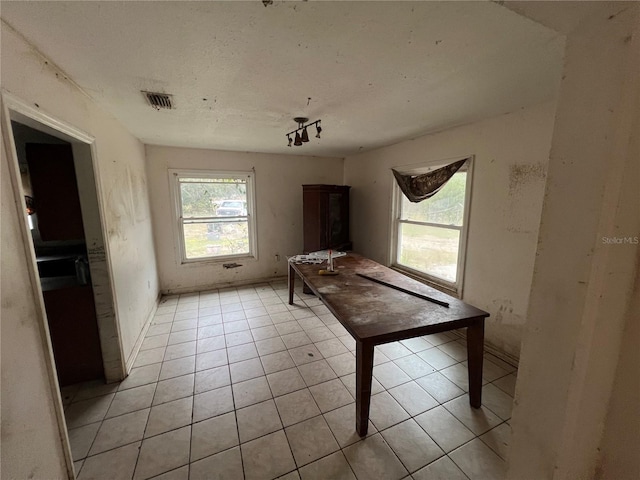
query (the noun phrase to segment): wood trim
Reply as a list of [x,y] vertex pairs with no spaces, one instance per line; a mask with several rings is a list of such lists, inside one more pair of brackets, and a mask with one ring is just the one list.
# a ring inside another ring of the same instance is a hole
[[9,169],[15,202],[14,206],[18,212],[18,217],[23,219],[20,226],[28,267],[28,272],[33,293],[33,299],[42,342],[43,357],[53,400],[53,406],[58,424],[61,446],[65,459],[68,476],[71,479],[75,478],[72,455],[62,400],[57,375],[41,285],[39,279],[35,257],[35,251],[25,213],[21,208],[24,194],[21,182],[16,148],[11,125],[11,118],[10,109],[19,112],[32,109],[3,90],[0,95],[1,101],[1,128],[5,142],[5,153]]

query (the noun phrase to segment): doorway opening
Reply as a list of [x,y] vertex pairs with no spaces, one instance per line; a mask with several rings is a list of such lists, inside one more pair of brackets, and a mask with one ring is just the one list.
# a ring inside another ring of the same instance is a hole
[[[81,382],[104,379],[101,349],[93,289],[87,253],[87,246],[83,223],[81,202],[76,172],[85,166],[80,163],[76,168],[71,144],[13,120],[12,127],[28,218],[48,324],[59,385],[63,387]],[[85,210],[90,208],[91,199],[84,198]]]
[[114,291],[107,247],[104,234],[93,138],[69,125],[47,116],[18,101],[3,95],[9,118],[6,124],[15,148],[11,171],[14,178],[16,200],[24,206],[25,223],[24,240],[31,248],[34,287],[42,297],[44,327],[51,341],[57,384],[63,386],[94,379],[108,383],[122,380],[126,375],[116,315]]

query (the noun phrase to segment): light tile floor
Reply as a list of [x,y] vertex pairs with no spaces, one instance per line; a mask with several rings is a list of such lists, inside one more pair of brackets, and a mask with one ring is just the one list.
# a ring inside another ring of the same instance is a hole
[[485,355],[482,409],[469,408],[465,342],[449,332],[379,346],[376,351],[369,434],[364,440],[355,434],[355,342],[316,297],[297,292],[294,306],[287,305],[287,287],[283,282],[163,297],[128,379],[118,384],[89,383],[64,388],[62,393],[76,471],[79,479],[275,479],[357,479],[361,480],[430,479],[500,479],[504,477],[516,368],[491,355]]

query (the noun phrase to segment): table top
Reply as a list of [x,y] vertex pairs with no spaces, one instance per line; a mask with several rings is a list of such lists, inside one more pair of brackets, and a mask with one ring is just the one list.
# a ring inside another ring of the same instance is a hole
[[[356,340],[370,342],[377,344],[470,326],[483,321],[489,314],[458,299],[426,285],[403,274],[357,254],[350,253],[346,256],[334,259],[334,268],[340,274],[331,276],[318,274],[319,270],[327,265],[310,264],[291,264],[294,270],[298,272],[312,291],[316,294]],[[449,303],[448,308],[361,277],[355,274],[363,274],[416,293]]]

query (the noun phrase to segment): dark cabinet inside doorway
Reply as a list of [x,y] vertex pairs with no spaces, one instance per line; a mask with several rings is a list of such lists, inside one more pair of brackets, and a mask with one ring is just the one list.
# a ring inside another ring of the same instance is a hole
[[80,197],[79,193],[72,149],[70,144],[26,143],[25,147],[28,171],[35,207],[33,236],[37,263],[59,384],[63,386],[85,381],[103,378],[104,374],[102,355],[93,290],[90,279]]
[[71,285],[66,287],[43,291],[45,305],[58,378],[60,385],[64,386],[103,377],[103,370],[102,357],[94,303],[92,287],[87,285]]
[[42,241],[68,241],[85,239],[80,201],[71,145],[37,144],[27,143],[26,148],[27,161],[38,215],[38,223],[39,233]]

